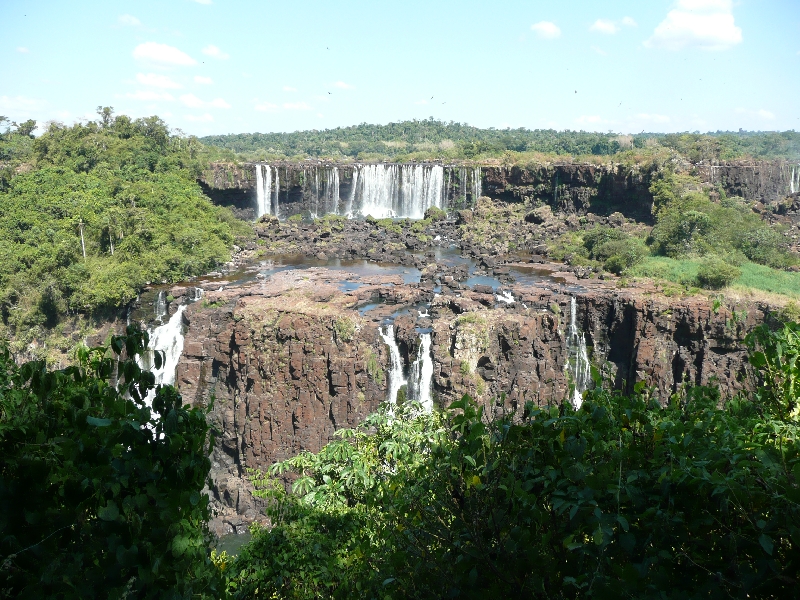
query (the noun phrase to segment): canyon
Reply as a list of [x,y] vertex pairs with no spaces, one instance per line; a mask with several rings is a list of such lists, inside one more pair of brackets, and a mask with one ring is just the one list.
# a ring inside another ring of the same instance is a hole
[[[638,228],[650,218],[649,170],[565,164],[526,169],[483,166],[436,171],[429,165],[384,172],[398,181],[370,191],[363,181],[380,181],[376,168],[293,165],[216,166],[203,182],[212,199],[239,207],[241,215],[260,218],[256,225],[262,256],[242,258],[237,268],[141,296],[139,308],[152,332],[179,321],[184,339],[173,380],[187,403],[210,408],[209,420],[218,437],[213,451],[211,495],[216,514],[211,526],[215,534],[242,533],[253,520],[263,520],[260,501],[253,496],[247,474],[305,451],[319,451],[339,429],[355,426],[383,403],[415,398],[429,410],[469,394],[485,407],[485,415],[523,414],[525,407],[572,400],[578,406],[582,391],[599,381],[630,393],[640,381],[663,403],[687,384],[715,384],[726,398],[753,384],[743,341],[747,333],[770,316],[775,307],[764,302],[696,296],[668,297],[654,283],[635,286],[549,261],[541,243],[550,235],[596,224]],[[796,223],[790,168],[742,167],[710,170],[717,184],[762,205],[787,207],[770,213]],[[343,219],[371,206],[402,208],[422,220]],[[482,223],[506,224],[501,236],[475,236]],[[285,218],[305,212],[305,216],[340,215],[313,221]],[[422,186],[424,193],[409,193],[411,185]],[[434,194],[430,181],[442,186]]]

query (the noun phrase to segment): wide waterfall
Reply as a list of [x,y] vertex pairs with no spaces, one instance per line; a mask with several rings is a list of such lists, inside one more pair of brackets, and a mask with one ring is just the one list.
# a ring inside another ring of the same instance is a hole
[[565,368],[574,386],[572,401],[573,406],[577,409],[581,406],[583,392],[588,389],[591,381],[590,366],[584,334],[580,330],[577,325],[576,310],[576,300],[572,296],[570,306],[570,322],[567,334],[567,362]]
[[387,325],[385,328],[379,329],[380,335],[389,348],[390,355],[389,390],[387,399],[390,404],[396,404],[397,400],[397,395],[400,389],[407,384],[403,371],[403,363],[395,336],[393,325]]
[[392,217],[421,219],[429,207],[444,209],[471,206],[482,193],[481,167],[444,166],[437,164],[356,164],[340,166],[309,164],[274,166],[261,163],[255,165],[256,213],[258,217],[268,213],[283,218],[296,214],[305,214],[313,218],[334,214],[350,217],[366,217],[383,218]]
[[411,364],[411,375],[409,385],[409,398],[413,401],[419,402],[426,412],[431,412],[433,407],[433,402],[431,390],[432,386],[433,368],[434,370],[431,349],[431,333],[420,333],[420,343],[415,361]]

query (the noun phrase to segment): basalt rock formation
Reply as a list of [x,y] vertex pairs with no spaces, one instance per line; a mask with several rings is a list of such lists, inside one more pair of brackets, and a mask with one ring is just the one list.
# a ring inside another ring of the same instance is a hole
[[[185,399],[203,407],[215,398],[210,420],[220,435],[213,456],[211,493],[219,515],[211,525],[217,533],[240,531],[259,515],[259,506],[246,479],[248,468],[262,469],[302,451],[318,451],[340,428],[354,426],[386,399],[390,366],[389,351],[380,334],[379,326],[392,318],[397,342],[406,368],[418,357],[420,327],[431,331],[434,399],[443,406],[467,392],[485,405],[488,414],[521,414],[526,403],[543,404],[564,401],[569,395],[567,332],[573,296],[576,303],[576,323],[590,349],[593,363],[600,366],[616,387],[630,390],[640,380],[659,391],[658,398],[667,398],[686,382],[705,384],[714,381],[727,396],[748,385],[746,356],[742,343],[744,334],[764,318],[764,306],[713,307],[707,298],[690,297],[676,301],[650,294],[650,289],[618,289],[613,283],[596,280],[577,289],[578,280],[568,273],[555,273],[549,284],[533,287],[519,284],[508,286],[511,301],[500,301],[490,286],[444,286],[437,295],[426,282],[405,284],[400,276],[371,276],[316,268],[278,273],[250,284],[211,292],[185,309],[186,339],[176,382]],[[373,301],[373,310],[358,310]]]

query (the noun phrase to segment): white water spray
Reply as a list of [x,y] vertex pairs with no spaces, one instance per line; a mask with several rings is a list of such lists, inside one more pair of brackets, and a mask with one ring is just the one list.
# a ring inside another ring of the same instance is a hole
[[576,309],[576,300],[572,296],[570,306],[570,322],[567,335],[567,363],[564,368],[569,374],[574,386],[572,401],[573,406],[577,409],[582,405],[582,393],[587,390],[591,381],[590,366],[584,335],[577,326]]
[[257,218],[270,213],[270,207],[272,195],[272,169],[269,165],[255,164],[256,185],[257,205]]
[[495,295],[498,302],[502,302],[508,305],[514,304],[516,301],[513,295],[510,291],[506,290]]
[[420,343],[417,354],[416,360],[412,363],[411,370],[410,396],[412,400],[419,402],[426,412],[431,412],[433,408],[432,390],[433,364],[431,348],[432,345],[430,333],[422,333],[420,336]]
[[393,405],[397,403],[397,395],[400,389],[403,385],[407,385],[407,381],[404,377],[402,360],[395,336],[393,325],[386,325],[385,330],[379,329],[380,335],[389,348],[391,365],[388,377],[389,381],[389,390],[387,398],[388,402]]
[[[137,357],[137,363],[141,369],[151,371],[155,378],[156,385],[171,385],[175,383],[177,365],[183,349],[184,339],[182,317],[187,305],[181,305],[167,323],[155,328],[150,332],[150,342],[147,350],[144,354]],[[164,351],[164,359],[161,369],[154,369],[154,351]],[[155,396],[155,388],[148,393],[145,399],[146,404],[150,407]]]

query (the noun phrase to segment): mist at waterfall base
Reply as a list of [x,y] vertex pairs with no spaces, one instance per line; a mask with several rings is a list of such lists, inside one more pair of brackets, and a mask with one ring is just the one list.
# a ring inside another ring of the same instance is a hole
[[[335,166],[311,165],[303,167],[302,180],[303,192],[311,199],[309,210],[313,218],[331,214],[352,217],[370,215],[375,218],[402,218],[423,219],[426,209],[434,207],[446,210],[449,198],[457,197],[465,206],[470,199],[474,202],[481,194],[481,167],[455,167],[432,164],[358,164],[345,169]],[[289,171],[284,167],[285,190],[281,189],[281,167],[267,164],[255,164],[257,218],[269,214],[281,217],[281,204],[289,201]],[[347,194],[342,194],[343,188],[347,188]]]

